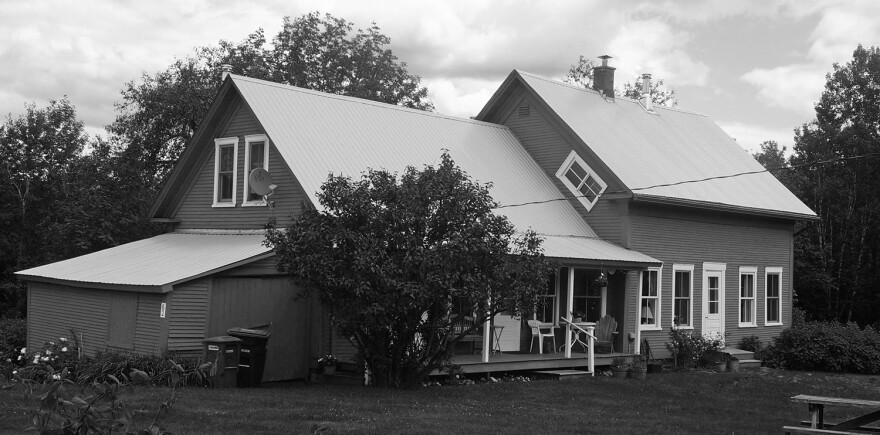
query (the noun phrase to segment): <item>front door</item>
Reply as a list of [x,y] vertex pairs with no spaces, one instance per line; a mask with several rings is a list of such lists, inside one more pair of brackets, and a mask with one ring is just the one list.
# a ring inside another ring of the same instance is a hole
[[702,329],[703,335],[712,336],[719,334],[723,336],[724,330],[724,268],[716,267],[709,268],[704,266],[703,281],[703,322]]

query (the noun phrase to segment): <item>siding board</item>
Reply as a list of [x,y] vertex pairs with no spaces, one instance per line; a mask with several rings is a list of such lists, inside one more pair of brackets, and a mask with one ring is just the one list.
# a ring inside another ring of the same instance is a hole
[[175,286],[171,293],[169,306],[167,307],[168,327],[168,350],[191,356],[200,356],[203,352],[203,341],[206,337],[208,301],[208,279],[203,279]]
[[29,282],[29,310],[27,322],[28,330],[28,348],[39,348],[47,341],[54,341],[61,337],[70,337],[70,330],[75,329],[82,337],[83,354],[92,355],[106,348],[107,334],[107,314],[110,304],[110,295],[109,291],[78,288],[38,282]]

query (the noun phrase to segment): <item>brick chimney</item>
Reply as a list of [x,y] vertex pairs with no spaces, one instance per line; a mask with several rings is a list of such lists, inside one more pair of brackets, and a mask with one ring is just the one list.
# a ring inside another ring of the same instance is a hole
[[651,96],[651,74],[646,73],[641,75],[642,81],[642,89],[641,95],[644,100],[644,107],[649,111],[653,111],[653,104]]
[[599,57],[602,61],[602,65],[593,68],[593,89],[600,92],[608,98],[614,98],[614,74],[615,68],[608,66],[608,59],[613,58],[610,56],[604,55]]
[[231,73],[232,67],[231,65],[227,64],[222,64],[221,67],[221,80],[225,80],[227,76]]

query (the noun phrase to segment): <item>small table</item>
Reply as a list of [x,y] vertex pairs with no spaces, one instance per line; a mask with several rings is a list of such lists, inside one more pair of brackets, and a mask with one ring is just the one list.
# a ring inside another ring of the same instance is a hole
[[[880,420],[880,401],[841,398],[817,396],[805,395],[792,396],[791,401],[799,403],[807,403],[809,411],[811,415],[810,426],[811,429],[827,429],[836,432],[843,432],[851,430],[869,430],[872,428],[863,428],[864,425]],[[846,406],[867,409],[871,411],[858,417],[836,424],[824,424],[824,405]],[[797,429],[792,427],[786,427],[783,429]]]
[[498,353],[503,354],[500,345],[500,339],[504,326],[492,325],[493,340],[493,344],[492,351],[493,355],[497,351]]

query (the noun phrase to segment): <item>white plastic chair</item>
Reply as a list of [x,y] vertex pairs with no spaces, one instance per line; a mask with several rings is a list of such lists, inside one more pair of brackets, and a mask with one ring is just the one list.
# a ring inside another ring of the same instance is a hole
[[[552,349],[555,354],[556,350],[556,346],[555,335],[551,324],[543,325],[539,320],[530,320],[527,322],[532,332],[532,339],[530,343],[530,353],[532,352],[534,341],[537,337],[539,344],[539,352],[543,355],[543,341],[548,338],[552,339],[553,343]],[[548,332],[544,332],[545,329]]]

